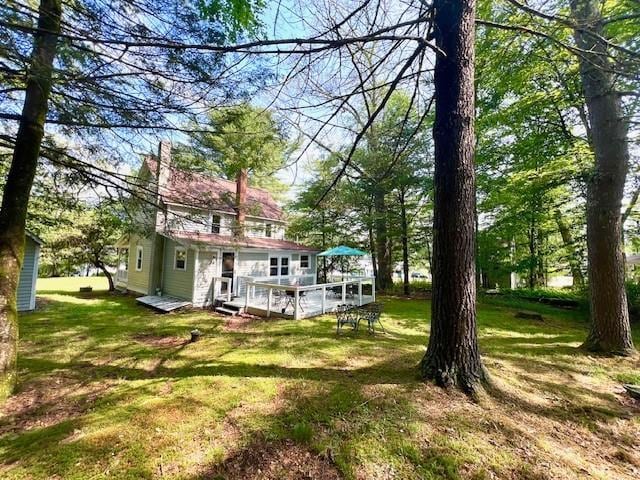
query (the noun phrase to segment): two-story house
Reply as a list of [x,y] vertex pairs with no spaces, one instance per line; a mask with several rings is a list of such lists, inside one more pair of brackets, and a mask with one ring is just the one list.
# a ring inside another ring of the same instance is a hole
[[206,307],[228,292],[234,296],[242,295],[247,283],[247,278],[281,284],[295,283],[314,284],[316,276],[316,249],[285,239],[286,221],[282,210],[267,190],[247,186],[247,174],[241,174],[235,182],[202,174],[182,171],[171,166],[171,144],[164,141],[160,143],[158,155],[145,158],[138,175],[143,190],[149,193],[149,205],[154,205],[150,214],[140,216],[141,222],[150,224],[138,230],[149,232],[127,236],[117,244],[120,261],[115,284],[120,288],[146,295],[170,296],[189,302],[194,306]]

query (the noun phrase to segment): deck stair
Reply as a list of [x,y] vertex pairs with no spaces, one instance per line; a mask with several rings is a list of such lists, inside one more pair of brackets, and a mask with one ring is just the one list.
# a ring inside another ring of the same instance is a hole
[[215,307],[215,311],[226,315],[235,316],[241,313],[241,307],[239,307],[239,306],[229,302],[226,302],[222,304],[222,306]]

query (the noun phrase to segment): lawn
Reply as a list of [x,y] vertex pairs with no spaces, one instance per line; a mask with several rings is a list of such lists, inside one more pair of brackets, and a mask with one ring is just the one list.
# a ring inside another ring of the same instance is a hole
[[[415,373],[428,337],[429,301],[384,298],[386,335],[336,334],[332,316],[298,321],[280,320],[227,323],[226,319],[201,310],[160,316],[136,305],[133,298],[97,290],[106,286],[103,279],[52,279],[39,282],[38,311],[21,315],[20,388],[0,413],[0,477],[4,479],[91,479],[340,478],[455,479],[638,478],[640,474],[640,405],[622,393],[621,382],[640,382],[640,359],[590,357],[577,349],[586,333],[584,314],[531,304],[525,308],[543,313],[544,322],[515,319],[513,306],[486,303],[479,306],[480,344],[494,387],[477,402],[419,381]],[[196,326],[205,333],[200,342],[186,343],[189,331]],[[92,294],[78,294],[78,286],[94,285]],[[634,330],[636,345],[640,345],[640,330]]]

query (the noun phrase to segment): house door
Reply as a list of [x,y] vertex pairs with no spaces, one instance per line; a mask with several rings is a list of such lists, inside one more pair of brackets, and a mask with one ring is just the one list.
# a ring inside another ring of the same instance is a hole
[[206,307],[210,305],[215,297],[213,290],[213,277],[217,275],[217,252],[200,251],[198,254],[198,269],[196,275],[196,285],[194,302]]
[[[221,276],[223,277],[230,278],[231,280],[229,287],[233,293],[233,284],[234,272],[235,256],[234,252],[224,252],[222,255],[222,267]],[[227,293],[227,287],[224,285],[222,285],[221,290],[221,294]]]

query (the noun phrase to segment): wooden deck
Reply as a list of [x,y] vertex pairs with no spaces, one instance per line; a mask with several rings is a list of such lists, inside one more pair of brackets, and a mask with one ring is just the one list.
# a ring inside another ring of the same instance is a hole
[[144,305],[159,311],[166,313],[182,308],[192,306],[191,302],[185,301],[178,298],[167,296],[144,296],[136,299],[136,301]]
[[[294,311],[293,298],[273,298],[271,304],[271,308],[267,308],[267,301],[266,297],[259,297],[250,300],[247,306],[247,312],[261,316],[274,316],[290,318],[294,317]],[[299,304],[299,318],[307,318],[322,315],[323,305],[321,292],[317,291],[313,291],[301,297]],[[344,303],[347,304],[357,305],[359,300],[357,295],[348,295],[343,303],[341,296],[335,296],[328,293],[324,301],[324,313],[334,312],[337,306]],[[228,302],[223,303],[242,310],[245,309],[245,298],[236,298]],[[372,303],[375,298],[371,295],[362,295],[362,305]]]

